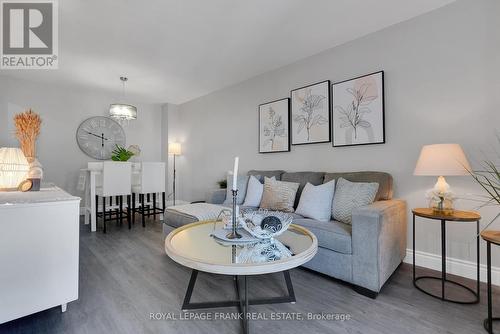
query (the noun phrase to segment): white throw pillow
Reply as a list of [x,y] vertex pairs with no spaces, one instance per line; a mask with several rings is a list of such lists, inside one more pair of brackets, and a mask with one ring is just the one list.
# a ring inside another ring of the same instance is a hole
[[[263,183],[260,182],[258,178],[252,175],[249,179],[247,189],[246,196],[244,201],[243,206],[254,207],[259,207],[262,198],[264,187]],[[275,180],[274,176],[270,179]]]
[[379,183],[373,183],[351,182],[340,177],[337,181],[332,207],[332,218],[336,220],[347,224],[351,224],[352,218],[352,211],[359,207],[371,204],[374,200],[379,187]]
[[301,194],[298,206],[297,205],[296,213],[305,217],[315,219],[321,221],[330,221],[331,219],[332,202],[335,188],[335,180],[319,185],[315,186],[310,183],[306,184]]

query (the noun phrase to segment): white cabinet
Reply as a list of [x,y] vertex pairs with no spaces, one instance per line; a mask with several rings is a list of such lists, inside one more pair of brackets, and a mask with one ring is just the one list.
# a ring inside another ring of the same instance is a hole
[[21,193],[17,192],[0,192],[0,323],[2,323],[57,306],[61,306],[63,313],[66,309],[66,304],[78,299],[79,243],[79,206],[80,198],[71,196],[57,187],[43,188],[38,192]]

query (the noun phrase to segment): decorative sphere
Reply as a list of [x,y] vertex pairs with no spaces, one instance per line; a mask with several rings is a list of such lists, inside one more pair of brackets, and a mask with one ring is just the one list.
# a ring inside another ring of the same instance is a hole
[[276,233],[282,229],[282,225],[281,221],[278,217],[272,216],[267,216],[262,220],[261,225],[261,229],[272,233]]

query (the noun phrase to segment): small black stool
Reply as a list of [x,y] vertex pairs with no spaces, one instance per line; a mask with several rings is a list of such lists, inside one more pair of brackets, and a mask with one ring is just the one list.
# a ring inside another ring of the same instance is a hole
[[[141,216],[142,226],[145,227],[145,218],[148,217],[153,216],[156,221],[156,215],[161,214],[165,211],[166,205],[166,199],[165,192],[161,192],[162,207],[157,207],[157,193],[146,193],[148,194],[132,192],[132,223],[135,224],[135,213],[139,213]],[[140,196],[139,197],[139,207],[137,207],[136,199],[136,195]]]
[[492,326],[494,321],[500,320],[500,317],[492,317],[492,297],[491,274],[491,244],[495,245],[500,246],[500,231],[487,230],[482,232],[481,235],[482,239],[486,241],[487,245],[487,288],[488,310],[488,317],[484,320],[483,325],[488,333],[493,334],[493,330]]
[[[103,233],[106,233],[106,222],[109,221],[116,220],[121,226],[123,222],[123,218],[126,218],[128,223],[128,228],[131,229],[131,220],[132,216],[131,203],[131,195],[127,195],[127,209],[125,212],[123,205],[123,196],[115,196],[115,204],[113,209],[113,196],[107,197],[102,197],[102,213],[98,209],[99,197],[100,196],[96,195],[96,218],[101,217],[103,222]],[[106,211],[106,199],[109,198],[109,205],[110,209]]]

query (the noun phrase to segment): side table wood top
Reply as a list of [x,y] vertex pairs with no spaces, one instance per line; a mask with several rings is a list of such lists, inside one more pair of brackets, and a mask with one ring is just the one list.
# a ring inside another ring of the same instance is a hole
[[485,240],[494,244],[499,245],[500,245],[500,231],[496,230],[486,230],[482,232],[481,233],[481,237]]
[[441,213],[431,208],[416,208],[411,211],[417,216],[433,219],[442,220],[461,222],[468,222],[480,220],[481,218],[480,214],[476,212],[472,211],[468,211],[454,210],[450,212],[445,212]]

